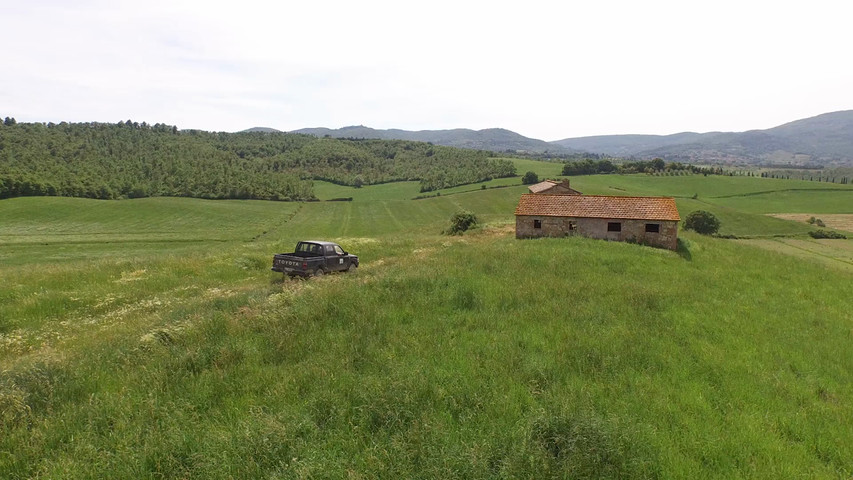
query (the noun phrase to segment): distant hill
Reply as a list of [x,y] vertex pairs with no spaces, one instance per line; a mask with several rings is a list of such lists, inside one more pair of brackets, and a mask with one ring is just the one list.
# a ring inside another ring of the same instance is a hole
[[265,127],[253,127],[248,129],[237,132],[239,133],[251,133],[255,132],[270,133],[286,133],[284,132],[273,128]]
[[438,145],[499,152],[508,152],[542,154],[546,153],[561,154],[577,153],[577,150],[541,140],[529,138],[506,129],[494,128],[481,130],[461,129],[411,131],[396,129],[383,130],[362,126],[349,126],[338,129],[320,128],[307,128],[296,130],[290,133],[310,134],[319,137],[379,139],[388,140],[402,140],[428,142]]
[[599,153],[620,157],[635,155],[642,152],[659,148],[665,146],[684,144],[696,141],[707,135],[715,135],[685,132],[666,136],[634,134],[594,136],[573,138],[550,142],[567,148]]
[[513,163],[490,152],[456,148],[411,141],[370,139],[348,140],[282,133],[261,133],[258,129],[245,133],[208,132],[197,130],[182,131],[170,125],[130,122],[121,123],[0,123],[0,199],[24,196],[67,196],[104,199],[173,196],[220,199],[310,200],[315,198],[312,180],[323,180],[341,185],[359,186],[397,181],[420,181],[423,192],[517,175]]
[[726,163],[817,165],[830,166],[853,165],[853,110],[825,114],[792,122],[766,130],[754,130],[740,133],[732,132],[693,133],[688,132],[665,136],[649,135],[617,135],[571,138],[560,140],[552,143],[568,148],[625,157],[653,158],[658,157],[671,161]]

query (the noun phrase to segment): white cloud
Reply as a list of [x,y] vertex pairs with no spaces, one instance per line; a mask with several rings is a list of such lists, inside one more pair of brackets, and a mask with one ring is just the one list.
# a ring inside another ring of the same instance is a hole
[[420,3],[377,1],[347,2],[193,2],[189,1],[105,2],[91,0],[73,3],[36,1],[11,4],[0,18],[0,28],[15,46],[0,51],[0,115],[13,115],[20,121],[115,121],[126,119],[177,124],[181,128],[233,131],[257,125],[284,129],[361,124],[382,128],[428,129],[502,127],[547,140],[591,134],[760,129],[827,111],[853,108],[853,67],[846,60],[846,11],[840,3],[817,0],[806,4],[725,1],[701,4],[678,1],[525,2],[437,1]]

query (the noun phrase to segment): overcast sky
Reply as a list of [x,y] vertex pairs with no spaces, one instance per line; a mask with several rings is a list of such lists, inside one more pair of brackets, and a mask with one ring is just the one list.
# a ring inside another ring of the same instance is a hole
[[409,130],[500,127],[543,140],[602,134],[737,131],[766,128],[818,114],[853,108],[851,9],[845,1],[603,1],[346,1],[191,1],[0,0],[0,31],[5,41],[0,51],[0,115],[26,122],[92,121],[111,122],[130,119],[214,131],[236,131],[259,125],[287,131],[305,127],[361,125]]

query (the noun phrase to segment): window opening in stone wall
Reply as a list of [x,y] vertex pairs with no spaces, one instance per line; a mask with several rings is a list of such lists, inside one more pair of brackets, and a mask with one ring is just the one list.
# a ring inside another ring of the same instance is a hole
[[648,233],[659,233],[660,231],[660,224],[652,223],[649,223],[645,224],[645,232]]
[[621,232],[621,222],[608,222],[607,229],[608,232]]
[[537,220],[539,219],[535,220],[534,221],[534,228],[537,229],[541,229],[541,220]]
[[569,232],[577,230],[577,222],[573,221],[570,221],[568,225]]

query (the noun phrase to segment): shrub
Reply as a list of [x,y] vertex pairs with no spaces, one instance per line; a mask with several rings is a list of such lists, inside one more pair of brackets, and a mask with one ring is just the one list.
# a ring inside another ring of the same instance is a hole
[[538,175],[534,172],[530,171],[527,171],[522,178],[522,183],[526,185],[534,184],[539,183]]
[[687,230],[694,230],[698,233],[707,235],[714,234],[719,230],[720,222],[712,213],[703,210],[699,210],[690,213],[684,221],[682,226]]
[[478,223],[478,220],[473,212],[465,211],[461,211],[454,214],[451,218],[451,225],[449,229],[444,231],[443,234],[454,235],[462,234]]
[[846,236],[838,232],[827,230],[816,230],[814,231],[810,231],[809,234],[812,238],[819,239],[846,239]]

